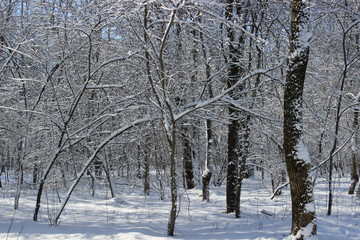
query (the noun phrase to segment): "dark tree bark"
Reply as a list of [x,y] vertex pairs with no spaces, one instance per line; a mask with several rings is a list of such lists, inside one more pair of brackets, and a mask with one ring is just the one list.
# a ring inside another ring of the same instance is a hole
[[[246,142],[247,134],[247,116],[231,103],[228,108],[230,123],[228,127],[228,140],[227,144],[228,148],[227,184],[226,197],[227,213],[236,212],[236,217],[240,217],[240,208],[239,210],[241,183],[241,172],[245,163],[246,157],[242,147],[247,144],[241,144]],[[236,31],[233,26],[227,26],[227,36],[229,44],[228,70],[227,77],[227,84],[229,88],[235,85],[244,74],[246,70],[241,62],[241,59],[244,55],[244,43],[245,45],[244,33]],[[242,8],[244,4],[243,1],[235,0],[228,0],[225,11],[225,17],[230,22],[234,22],[234,19],[241,18]],[[237,101],[244,96],[245,83],[242,83],[229,95],[233,101]],[[241,21],[245,21],[245,17],[243,15]]]
[[[292,207],[292,222],[291,233],[298,239],[304,239],[307,234],[312,235],[316,235],[316,218],[313,194],[313,183],[310,175],[311,161],[306,147],[303,142],[302,115],[303,91],[309,53],[309,46],[310,36],[308,29],[309,19],[307,1],[301,0],[293,0],[291,3],[291,21],[290,44],[290,53],[285,86],[284,99],[284,148],[285,158],[290,184]],[[310,231],[304,231],[305,228]]]
[[[349,189],[348,194],[354,194],[355,189],[357,184],[359,180],[358,167],[359,162],[358,155],[358,145],[357,136],[356,132],[355,132],[351,140],[351,149],[352,153],[351,158],[351,183]],[[353,114],[353,131],[357,131],[359,127],[359,118],[360,106],[356,106],[354,109]],[[355,99],[357,104],[360,104],[360,93],[358,93],[357,97],[354,96]]]
[[150,178],[149,180],[150,174],[150,166],[148,152],[146,148],[144,151],[144,161],[143,165],[144,165],[143,175],[144,191],[144,195],[150,195]]
[[191,189],[195,187],[194,176],[193,168],[192,155],[192,149],[190,140],[188,135],[186,127],[183,127],[182,131],[183,151],[183,157],[184,175],[185,185],[186,189]]
[[35,161],[33,169],[33,174],[32,183],[34,184],[38,182],[39,176],[38,177],[39,173],[38,165]]
[[213,171],[213,165],[212,167],[213,161],[213,148],[212,125],[212,121],[208,119],[206,121],[207,144],[205,169],[202,175],[202,200],[206,202],[210,202],[210,197],[209,186]]

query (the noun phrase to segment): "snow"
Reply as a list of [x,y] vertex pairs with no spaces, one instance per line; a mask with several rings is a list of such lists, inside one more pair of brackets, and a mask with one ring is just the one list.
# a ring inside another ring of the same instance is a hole
[[313,202],[309,202],[311,203],[307,203],[305,206],[305,209],[309,212],[315,212],[316,211],[316,207],[314,203]]
[[210,172],[210,170],[209,169],[205,169],[205,170],[202,175],[203,178],[207,176]]
[[320,239],[316,236],[312,236],[311,232],[312,232],[313,225],[311,224],[298,231],[299,232],[295,235],[297,236],[292,235],[285,239],[288,240],[296,240],[302,237],[300,236],[302,236],[307,240],[318,240]]
[[295,147],[296,156],[295,157],[300,160],[303,160],[305,163],[310,164],[311,164],[311,159],[308,150],[306,146],[303,142],[302,138],[300,138],[300,139]]
[[[241,218],[235,219],[233,214],[225,214],[225,184],[218,188],[211,186],[210,193],[212,199],[210,203],[203,202],[199,195],[201,191],[200,187],[182,193],[179,198],[180,211],[176,224],[175,237],[166,237],[166,230],[170,207],[170,200],[161,201],[157,193],[152,192],[150,196],[143,196],[141,190],[131,186],[117,185],[118,193],[117,198],[109,199],[110,194],[108,189],[104,183],[98,183],[98,189],[93,198],[87,185],[83,183],[73,194],[60,220],[60,225],[56,227],[48,226],[48,214],[54,215],[60,204],[53,189],[48,188],[44,194],[44,200],[39,217],[39,222],[32,222],[32,218],[35,202],[35,190],[23,190],[18,211],[13,212],[13,191],[9,183],[3,181],[4,188],[0,189],[0,240],[21,240],[47,240],[58,239],[75,240],[79,239],[98,240],[130,240],[134,239],[143,240],[187,239],[220,240],[232,239],[245,240],[290,240],[291,212],[289,189],[283,189],[282,194],[273,200],[269,199],[272,193],[269,179],[262,180],[258,172],[255,178],[244,180],[241,207]],[[356,240],[360,239],[360,202],[358,197],[346,194],[349,180],[349,176],[345,178],[337,179],[334,188],[334,195],[333,216],[326,216],[327,182],[319,178],[316,183],[315,192],[318,228],[318,237],[305,239],[335,240],[344,239]],[[273,213],[272,217],[261,213],[262,210]],[[59,195],[64,196],[66,191],[61,191]],[[304,233],[310,229],[304,229]]]
[[353,152],[357,152],[357,143],[356,138],[354,135],[351,139],[351,149]]

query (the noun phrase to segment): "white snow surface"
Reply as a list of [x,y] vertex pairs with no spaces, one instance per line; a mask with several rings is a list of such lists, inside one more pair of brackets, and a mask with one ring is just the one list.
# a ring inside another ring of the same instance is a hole
[[305,163],[310,164],[311,164],[311,158],[309,154],[309,152],[307,148],[302,139],[301,137],[300,139],[295,147],[296,149],[296,158],[299,159],[303,160]]
[[[0,240],[50,240],[57,239],[76,240],[80,239],[95,240],[161,240],[165,239],[210,240],[224,240],[229,239],[246,240],[280,240],[290,239],[291,211],[289,189],[284,189],[281,195],[270,201],[271,188],[269,179],[262,180],[259,173],[253,178],[244,180],[241,204],[241,218],[235,219],[233,214],[225,214],[225,184],[217,188],[211,185],[211,202],[202,202],[200,197],[201,191],[200,187],[182,193],[179,202],[181,206],[178,218],[176,222],[175,237],[166,237],[166,230],[170,207],[170,198],[161,201],[158,194],[153,191],[150,196],[143,196],[141,189],[117,183],[118,196],[113,199],[109,198],[110,194],[105,183],[98,183],[98,190],[93,198],[86,183],[76,189],[60,219],[60,225],[56,227],[49,226],[47,214],[54,215],[60,205],[57,200],[56,190],[47,188],[44,194],[38,222],[33,222],[32,218],[35,202],[36,190],[23,190],[20,202],[20,209],[14,212],[13,207],[14,190],[10,183],[3,181],[3,187],[0,191]],[[347,239],[356,240],[360,239],[360,200],[358,196],[346,194],[350,180],[349,176],[336,180],[334,187],[333,216],[326,216],[327,184],[325,179],[317,178],[315,190],[318,230],[318,237],[308,239],[332,240],[340,240]],[[273,214],[272,216],[261,214],[262,209]],[[66,191],[60,191],[60,196],[64,196]]]

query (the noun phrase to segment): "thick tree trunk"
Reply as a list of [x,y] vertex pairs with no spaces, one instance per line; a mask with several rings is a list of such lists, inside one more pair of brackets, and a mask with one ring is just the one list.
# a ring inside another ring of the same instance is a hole
[[[227,213],[235,212],[236,207],[237,189],[239,173],[238,175],[239,149],[239,133],[240,125],[237,119],[231,121],[230,125],[228,127],[228,155],[227,178],[226,197],[227,209]],[[234,117],[235,113],[230,107],[229,112],[231,117]]]
[[309,235],[316,235],[316,219],[313,192],[313,183],[310,174],[311,161],[306,147],[303,142],[302,115],[303,91],[309,52],[309,41],[310,35],[308,31],[308,24],[309,20],[306,1],[302,0],[293,0],[291,6],[291,23],[290,46],[290,53],[288,69],[285,86],[284,99],[284,150],[287,169],[289,177],[292,203],[292,224],[291,231],[293,236],[297,239],[303,239]]
[[[245,163],[246,156],[240,143],[247,137],[245,128],[247,128],[246,123],[246,117],[242,111],[238,110],[236,106],[231,103],[228,108],[230,121],[228,128],[228,157],[226,201],[227,213],[236,212],[236,217],[240,217],[240,201],[241,181],[240,170]],[[243,33],[237,33],[233,27],[229,26],[227,29],[227,36],[229,43],[229,50],[227,84],[229,88],[235,85],[244,74],[245,73],[245,69],[240,59],[244,56],[244,49],[245,39]],[[228,0],[226,5],[225,16],[228,21],[233,21],[239,17],[241,17],[243,22],[246,18],[241,14],[243,13],[242,9],[243,5],[242,1],[234,0]],[[244,96],[243,90],[245,89],[245,83],[241,83],[230,95],[233,101],[237,101]]]
[[250,118],[248,115],[243,117],[241,120],[240,140],[239,143],[240,147],[239,162],[237,167],[238,169],[238,177],[236,189],[235,213],[235,218],[240,218],[240,203],[241,191],[242,183],[243,179],[247,176],[246,169],[246,162],[249,146],[249,138],[250,130],[248,126],[249,120],[250,122]]

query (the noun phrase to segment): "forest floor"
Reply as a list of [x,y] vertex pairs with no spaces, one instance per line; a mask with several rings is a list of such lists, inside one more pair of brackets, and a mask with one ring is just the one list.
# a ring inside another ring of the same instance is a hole
[[[270,182],[256,177],[244,180],[242,192],[241,211],[241,218],[235,219],[233,214],[225,214],[225,184],[218,188],[211,187],[211,199],[209,203],[202,202],[200,188],[182,192],[179,200],[181,207],[176,223],[175,237],[166,237],[170,205],[170,199],[161,201],[158,194],[153,192],[145,197],[139,189],[122,185],[118,186],[119,192],[117,198],[109,199],[110,194],[105,184],[98,184],[102,189],[97,191],[93,198],[90,192],[85,190],[85,185],[74,192],[61,217],[59,226],[53,227],[49,225],[49,218],[59,209],[58,196],[54,189],[47,189],[43,196],[43,201],[38,222],[32,222],[32,216],[35,205],[36,190],[22,190],[19,210],[13,211],[14,191],[3,180],[3,187],[0,191],[0,240],[50,240],[57,239],[76,240],[80,239],[95,240],[145,240],[178,239],[196,240],[200,239],[209,240],[241,239],[262,240],[272,240],[285,239],[289,234],[291,223],[291,209],[289,189],[283,190],[281,195],[271,200]],[[327,216],[327,182],[321,178],[317,178],[315,193],[318,223],[318,239],[326,240],[360,239],[360,198],[355,195],[348,195],[349,177],[335,179],[334,186],[334,198],[331,216]],[[60,192],[60,196],[64,196],[64,192]]]

